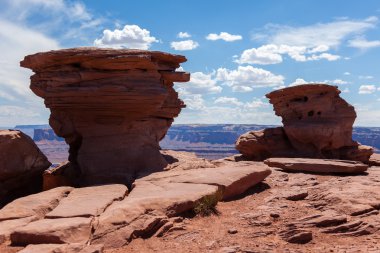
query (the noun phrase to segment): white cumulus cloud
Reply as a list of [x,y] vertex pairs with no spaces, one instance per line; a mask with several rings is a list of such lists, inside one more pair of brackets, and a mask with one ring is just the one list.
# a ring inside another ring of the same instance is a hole
[[152,43],[159,42],[156,38],[150,35],[150,31],[139,27],[138,25],[125,25],[122,30],[116,29],[113,31],[107,29],[103,31],[103,36],[99,39],[94,40],[94,46],[104,47],[121,48],[142,49],[146,50],[149,49]]
[[196,41],[190,40],[186,40],[182,41],[177,41],[171,42],[171,48],[173,48],[175,50],[181,51],[192,50],[198,47],[199,45]]
[[180,93],[181,94],[185,95],[190,94],[206,94],[219,93],[222,91],[222,87],[218,85],[217,81],[214,77],[214,73],[206,74],[202,72],[193,72],[195,73],[191,73],[191,77],[189,82],[187,83],[180,83],[176,84]]
[[195,110],[197,111],[205,109],[205,101],[202,96],[201,94],[188,94],[180,97],[182,98],[182,99],[185,103],[187,108],[191,110]]
[[220,68],[217,70],[216,79],[233,88],[231,89],[236,92],[252,91],[253,88],[262,87],[270,87],[282,85],[284,82],[284,77],[281,75],[276,75],[266,70],[260,68],[256,68],[252,66],[238,66],[238,68],[234,70],[230,70],[225,68]]
[[320,45],[315,47],[309,48],[302,46],[277,45],[273,44],[268,44],[259,47],[250,49],[244,50],[239,59],[236,60],[236,62],[242,64],[246,63],[251,64],[259,64],[264,65],[281,63],[283,60],[283,55],[288,55],[292,59],[300,62],[322,60],[320,59],[325,59],[329,61],[334,61],[340,59],[340,56],[324,52],[330,49],[325,45]]
[[209,40],[215,41],[216,40],[223,40],[227,42],[231,42],[243,39],[241,35],[233,35],[226,32],[220,32],[219,34],[211,33],[206,36],[206,39]]
[[237,99],[238,98],[232,97],[226,97],[222,96],[224,97],[219,97],[216,99],[215,99],[214,103],[216,104],[220,104],[229,105],[240,106],[244,104]]
[[178,38],[189,38],[192,36],[187,32],[179,32],[177,35]]
[[371,94],[375,92],[376,92],[377,89],[375,85],[361,85],[359,88],[359,94]]

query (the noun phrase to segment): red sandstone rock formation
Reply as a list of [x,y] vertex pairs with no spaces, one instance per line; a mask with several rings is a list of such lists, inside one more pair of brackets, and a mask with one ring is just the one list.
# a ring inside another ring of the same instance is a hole
[[33,192],[35,190],[40,190],[42,182],[42,172],[52,164],[47,159],[45,155],[40,151],[31,138],[19,131],[13,130],[1,130],[0,133],[0,205],[13,197],[27,193]]
[[[237,140],[236,147],[243,155],[256,159],[260,159],[271,157],[298,157],[321,158],[354,160],[367,162],[373,151],[371,147],[363,146],[352,140],[352,127],[356,117],[354,107],[350,105],[343,99],[339,96],[340,92],[337,87],[324,84],[307,84],[282,89],[274,91],[266,95],[273,105],[276,115],[282,118],[284,132],[277,130],[278,134],[276,135],[271,134],[262,136],[257,132],[253,132],[243,135]],[[281,139],[280,145],[288,150],[282,150],[278,146],[274,147],[270,142],[276,142]],[[267,133],[275,131],[266,129]]]
[[178,97],[177,93],[173,88],[173,82],[187,82],[190,77],[189,73],[175,71],[186,58],[182,56],[158,52],[138,50],[123,50],[88,48],[75,48],[70,49],[46,52],[28,56],[21,62],[21,66],[32,69],[35,73],[31,78],[31,88],[34,93],[45,99],[45,105],[50,109],[51,114],[49,122],[57,135],[64,138],[70,146],[70,152],[69,161],[81,171],[83,184],[105,183],[109,182],[131,184],[135,178],[154,171],[162,170],[167,164],[165,160],[160,153],[159,141],[164,137],[173,120],[185,105]]

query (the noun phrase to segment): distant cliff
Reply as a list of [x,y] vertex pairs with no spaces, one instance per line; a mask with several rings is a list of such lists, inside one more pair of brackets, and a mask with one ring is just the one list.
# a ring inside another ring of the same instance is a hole
[[[215,159],[235,154],[237,154],[237,152],[234,145],[237,138],[242,134],[251,130],[258,130],[270,127],[266,125],[242,125],[228,124],[206,125],[188,124],[190,125],[173,125],[169,130],[165,138],[159,143],[163,149],[168,149],[193,152],[200,156],[211,159]],[[380,153],[380,128],[372,127],[356,127],[353,132],[353,139],[365,145],[376,147],[376,152]],[[33,136],[34,141],[38,143],[45,141],[62,141],[62,147],[58,147],[57,143],[53,146],[49,144],[49,153],[54,153],[54,147],[61,152],[67,149],[66,144],[64,143],[62,138],[56,136],[51,128],[31,126],[35,129],[22,126],[17,127],[23,131],[30,129],[34,131]],[[40,148],[44,150],[45,146]]]
[[50,141],[64,141],[64,139],[60,137],[57,136],[52,129],[48,128],[44,128],[46,129],[34,129],[34,131],[33,140],[37,142],[40,141],[45,141],[43,140]]

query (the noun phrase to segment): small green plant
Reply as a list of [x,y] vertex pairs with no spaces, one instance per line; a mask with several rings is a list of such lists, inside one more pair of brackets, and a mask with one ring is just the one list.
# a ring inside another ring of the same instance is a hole
[[217,193],[212,195],[208,195],[196,202],[194,209],[195,214],[197,215],[204,216],[208,216],[212,214],[219,214],[218,210],[216,208],[217,203],[222,199],[223,195],[222,191],[220,189],[216,192]]

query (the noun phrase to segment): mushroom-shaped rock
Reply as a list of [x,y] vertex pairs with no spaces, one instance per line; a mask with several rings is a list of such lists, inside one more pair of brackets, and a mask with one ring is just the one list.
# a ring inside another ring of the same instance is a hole
[[[275,150],[265,157],[301,157],[318,158],[341,159],[354,160],[367,162],[373,151],[371,147],[363,146],[352,140],[352,134],[353,124],[356,118],[356,113],[354,107],[347,103],[344,99],[339,96],[340,91],[336,86],[332,86],[325,84],[307,84],[280,89],[272,92],[266,95],[273,107],[276,115],[282,117],[284,136],[276,135],[265,135],[265,143],[268,143],[268,149],[272,149],[270,143],[280,138],[282,141],[281,146],[287,147],[288,151],[281,152]],[[237,142],[237,148],[244,156],[247,149],[256,150],[259,143],[262,147],[262,142],[250,138],[250,148],[239,144],[244,140],[242,135]],[[256,153],[256,157],[263,156]]]
[[50,109],[51,113],[49,122],[56,134],[61,137],[70,145],[69,160],[82,174],[81,184],[114,183],[131,184],[135,178],[164,168],[167,164],[165,160],[160,153],[159,141],[165,136],[174,119],[185,105],[178,97],[177,93],[173,88],[173,82],[187,82],[191,76],[187,73],[174,71],[187,59],[183,56],[159,52],[139,50],[84,48],[73,48],[29,55],[21,62],[21,66],[32,69],[35,73],[31,78],[31,88],[34,93],[44,99],[46,107]]

